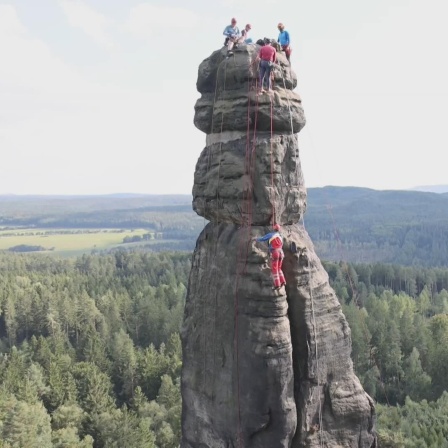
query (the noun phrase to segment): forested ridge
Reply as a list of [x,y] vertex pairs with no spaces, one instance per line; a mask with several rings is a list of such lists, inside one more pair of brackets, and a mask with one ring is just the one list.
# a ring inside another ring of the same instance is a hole
[[[44,255],[6,254],[0,256],[0,385],[0,447],[112,447],[137,448],[144,447],[175,448],[179,444],[181,403],[179,385],[181,350],[179,335],[190,265],[190,253],[155,253],[118,251],[110,254],[85,255],[77,258],[61,259]],[[382,447],[447,447],[448,430],[448,269],[404,267],[385,264],[351,264],[325,262],[325,267],[341,302],[352,331],[353,357],[355,370],[369,394],[377,401],[379,438]]]
[[[336,261],[342,260],[359,263],[384,262],[412,266],[448,266],[448,193],[439,194],[416,191],[383,191],[354,187],[308,188],[307,210],[304,217],[304,222],[321,259]],[[162,250],[193,250],[195,242],[206,221],[191,210],[191,195],[114,195],[110,196],[60,197],[0,197],[0,226],[13,230],[18,227],[48,229],[145,229],[149,232],[160,234],[160,238],[152,248]]]
[[448,266],[448,193],[441,194],[410,191],[382,191],[353,187],[326,187],[308,190],[308,208],[305,217],[306,226],[321,258],[336,261],[342,260],[356,262],[383,262],[405,265],[428,266]]

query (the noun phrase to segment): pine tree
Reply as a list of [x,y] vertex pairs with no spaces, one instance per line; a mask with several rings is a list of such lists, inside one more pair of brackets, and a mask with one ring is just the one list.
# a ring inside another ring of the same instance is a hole
[[113,360],[113,367],[116,383],[120,385],[119,390],[120,396],[125,400],[131,399],[137,380],[137,358],[133,342],[129,336],[122,330],[114,335],[111,348],[111,353]]
[[18,400],[11,395],[9,398],[3,397],[0,401],[0,412],[2,422],[1,429],[1,440],[9,443],[13,447],[40,448],[52,448],[51,435],[50,417],[41,403],[29,404]]
[[420,400],[428,396],[431,379],[429,375],[425,373],[421,366],[420,357],[418,350],[415,347],[404,363],[404,379],[405,385],[404,390],[405,394],[409,396],[414,400]]
[[62,355],[58,356],[52,356],[48,372],[48,382],[50,390],[45,401],[46,401],[47,406],[51,411],[66,403],[74,402],[76,400],[77,392],[76,384],[72,374],[73,364],[71,358],[67,355]]
[[110,412],[100,414],[95,417],[95,425],[98,430],[99,435],[102,445],[108,448],[156,448],[155,441],[155,436],[149,427],[149,422],[138,418],[137,415],[123,407],[122,409],[116,409]]

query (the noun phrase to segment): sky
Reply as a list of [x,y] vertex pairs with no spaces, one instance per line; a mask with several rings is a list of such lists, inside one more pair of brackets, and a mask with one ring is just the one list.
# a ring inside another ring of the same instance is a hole
[[222,30],[236,16],[239,26],[252,23],[251,38],[277,37],[277,23],[282,21],[292,36],[292,66],[298,77],[297,93],[302,97],[307,123],[299,135],[300,152],[306,187],[320,187],[328,185],[367,187],[377,189],[406,189],[421,185],[448,184],[448,172],[445,162],[448,149],[448,51],[447,0],[195,0],[190,2],[172,0],[0,0],[0,194],[100,194],[124,192],[160,194],[191,193],[195,163],[205,145],[205,135],[193,126],[194,105],[199,96],[196,87],[198,65],[223,43]]

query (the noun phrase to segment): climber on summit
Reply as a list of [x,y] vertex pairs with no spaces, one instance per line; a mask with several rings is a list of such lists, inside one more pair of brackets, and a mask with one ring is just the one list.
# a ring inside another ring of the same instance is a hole
[[285,53],[288,62],[290,62],[290,57],[292,50],[290,46],[290,39],[289,32],[285,30],[285,27],[283,23],[279,23],[277,27],[280,33],[277,41],[280,45],[282,49]]
[[237,24],[237,22],[235,18],[231,18],[231,24],[227,26],[224,30],[223,35],[227,36],[223,45],[227,46],[228,52],[227,50],[227,55],[231,55],[233,54],[232,49],[239,39],[241,35],[239,29],[236,24]]
[[269,93],[272,91],[271,86],[271,71],[276,61],[277,53],[275,49],[271,44],[269,38],[264,40],[265,45],[261,47],[260,51],[258,56],[260,60],[259,68],[260,86],[260,94],[265,93],[267,89]]
[[283,246],[283,240],[281,235],[279,232],[281,227],[277,224],[274,224],[273,231],[263,236],[258,238],[254,238],[254,240],[259,242],[268,241],[269,248],[271,261],[271,271],[273,279],[273,285],[272,289],[277,290],[286,284],[285,278],[282,269],[282,265],[284,257]]
[[241,43],[250,44],[252,43],[252,39],[248,37],[248,34],[251,29],[251,25],[250,24],[246,24],[245,28],[241,31],[241,36],[238,40],[237,43]]

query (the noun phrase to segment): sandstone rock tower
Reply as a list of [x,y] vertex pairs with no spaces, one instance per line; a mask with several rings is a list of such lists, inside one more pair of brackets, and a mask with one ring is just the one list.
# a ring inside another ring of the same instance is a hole
[[[227,60],[224,49],[215,52],[200,64],[197,87],[202,95],[195,107],[195,125],[206,134],[206,145],[196,165],[193,192],[193,209],[210,221],[199,236],[193,258],[182,332],[183,354],[182,391],[183,403],[181,448],[375,447],[374,406],[355,375],[350,357],[351,346],[350,331],[336,296],[301,220],[306,208],[306,194],[300,162],[297,134],[306,123],[300,99],[294,91],[296,78],[283,57],[279,55],[280,69],[275,70],[274,93],[256,97],[256,46],[244,46]],[[286,288],[272,291],[266,244],[252,242],[251,237],[268,232],[274,220],[281,224],[284,238]]]

